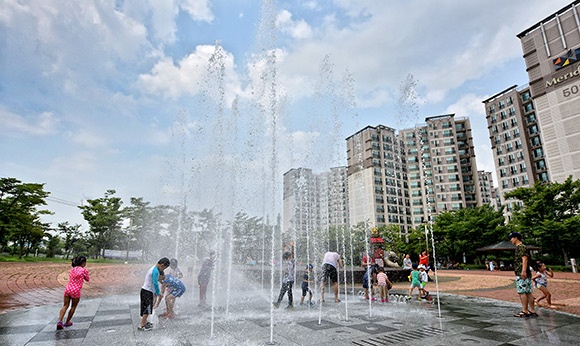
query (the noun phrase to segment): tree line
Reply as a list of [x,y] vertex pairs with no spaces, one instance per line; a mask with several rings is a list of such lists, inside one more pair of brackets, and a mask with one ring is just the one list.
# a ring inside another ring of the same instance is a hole
[[[102,256],[102,249],[141,250],[145,259],[154,258],[162,251],[179,248],[181,253],[198,257],[211,249],[231,250],[233,260],[239,262],[249,260],[268,261],[273,238],[280,244],[274,244],[276,249],[281,248],[282,237],[308,246],[297,247],[297,258],[307,259],[320,257],[321,252],[330,249],[345,253],[343,257],[356,263],[368,248],[369,230],[362,224],[348,229],[338,226],[323,230],[312,230],[312,234],[281,234],[279,217],[274,225],[268,220],[238,212],[232,220],[226,220],[213,210],[191,211],[182,206],[152,205],[141,198],[131,198],[126,207],[114,190],[107,190],[103,197],[88,200],[79,209],[90,228],[84,231],[79,224],[71,225],[66,220],[55,227],[41,221],[41,216],[52,212],[44,209],[49,192],[44,190],[44,184],[22,182],[14,178],[0,178],[0,247],[20,256],[26,256],[44,244],[49,257],[60,250],[67,256],[73,253],[86,253],[93,257]],[[379,227],[380,234],[385,240],[385,248],[395,252],[401,256],[406,253],[417,254],[432,245],[425,227],[432,228],[438,258],[451,262],[462,262],[464,257],[470,263],[478,262],[482,256],[475,250],[502,241],[510,231],[521,232],[526,244],[540,246],[540,258],[550,263],[568,263],[569,259],[580,255],[580,180],[573,181],[571,177],[562,183],[537,183],[531,187],[515,189],[504,197],[521,201],[522,206],[515,209],[507,222],[504,217],[503,208],[496,210],[489,205],[446,212],[436,216],[431,225],[424,225],[413,230],[403,239],[397,224]]]

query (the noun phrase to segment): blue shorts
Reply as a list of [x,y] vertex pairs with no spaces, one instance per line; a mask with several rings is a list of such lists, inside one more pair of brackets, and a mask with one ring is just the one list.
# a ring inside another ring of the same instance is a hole
[[522,279],[521,277],[517,276],[516,277],[516,281],[515,279],[517,293],[520,294],[531,294],[532,292],[533,284],[532,286],[532,281],[530,278]]
[[185,292],[186,291],[185,287],[176,287],[171,290],[170,294],[176,297],[178,297],[182,296]]

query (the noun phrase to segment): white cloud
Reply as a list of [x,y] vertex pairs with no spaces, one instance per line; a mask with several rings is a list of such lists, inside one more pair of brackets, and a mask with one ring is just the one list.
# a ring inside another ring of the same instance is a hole
[[[201,91],[207,81],[207,76],[209,69],[209,63],[216,52],[216,46],[204,45],[200,45],[195,48],[195,51],[175,63],[171,57],[163,57],[155,64],[149,73],[139,75],[137,83],[138,88],[149,94],[162,94],[165,98],[176,99],[185,95],[195,95]],[[239,93],[241,89],[237,74],[235,70],[233,55],[219,48],[222,61],[225,70],[223,75],[224,79],[225,97],[229,104],[233,99],[235,95]]]
[[70,134],[71,140],[75,143],[87,148],[92,149],[101,148],[107,146],[108,142],[105,138],[99,135],[93,130],[86,130],[84,129],[77,132]]
[[304,39],[308,38],[312,36],[312,30],[310,26],[304,20],[300,20],[294,21],[292,18],[292,14],[287,10],[283,10],[278,13],[276,20],[276,25],[279,30],[284,33],[289,34],[292,38],[299,39]]
[[49,112],[45,112],[30,116],[23,116],[12,113],[0,107],[0,121],[2,134],[6,136],[13,136],[17,137],[24,136],[42,136],[53,135],[57,133],[57,128],[60,122],[54,114]]
[[210,0],[180,0],[181,8],[187,12],[191,17],[192,19],[200,21],[210,22],[215,19],[210,7]]
[[[542,1],[529,2],[515,1],[507,3],[499,0],[488,1],[484,4],[479,3],[450,1],[424,2],[413,1],[390,3],[370,1],[335,1],[350,18],[350,23],[339,22],[336,15],[328,15],[324,21],[311,23],[313,34],[309,39],[287,47],[288,56],[281,69],[281,73],[296,76],[313,75],[314,65],[330,53],[338,71],[348,67],[355,76],[362,95],[384,88],[395,89],[399,81],[403,80],[408,73],[414,74],[419,81],[419,93],[423,95],[427,102],[440,102],[452,91],[470,80],[475,80],[512,60],[521,59],[521,46],[516,34],[566,3],[564,0],[548,4]],[[530,11],[524,16],[513,16],[521,10],[522,5]],[[294,94],[295,90],[291,89],[289,93]]]

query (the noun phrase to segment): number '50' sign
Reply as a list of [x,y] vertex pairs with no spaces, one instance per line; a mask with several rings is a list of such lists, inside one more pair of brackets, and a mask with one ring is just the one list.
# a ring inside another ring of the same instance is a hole
[[568,97],[572,95],[578,94],[578,93],[580,90],[579,86],[575,85],[571,86],[571,87],[563,89],[563,95],[564,97]]

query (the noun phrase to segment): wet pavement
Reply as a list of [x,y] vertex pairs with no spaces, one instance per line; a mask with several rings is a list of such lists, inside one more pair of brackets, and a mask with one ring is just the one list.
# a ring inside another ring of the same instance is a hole
[[[560,311],[538,307],[538,318],[523,318],[513,317],[520,309],[510,273],[443,271],[438,275],[441,294],[439,300],[399,302],[396,296],[392,296],[389,303],[369,303],[360,296],[358,289],[347,296],[341,295],[342,303],[325,303],[311,308],[296,306],[293,310],[279,309],[271,310],[271,291],[247,283],[229,292],[215,291],[210,292],[213,308],[200,309],[197,305],[196,290],[192,280],[184,280],[189,288],[185,295],[177,300],[177,316],[173,319],[151,318],[155,325],[152,331],[138,331],[140,282],[147,265],[91,265],[91,282],[83,290],[83,296],[73,319],[74,326],[56,331],[57,316],[69,266],[43,268],[23,266],[12,272],[7,264],[0,273],[0,294],[5,308],[0,317],[0,345],[252,345],[356,345],[360,346],[397,345],[578,345],[577,335],[580,328],[580,316],[561,311],[565,308],[576,309],[578,296],[570,287],[578,285],[578,274],[564,273],[551,283],[556,301],[562,303]],[[396,283],[391,293],[405,295],[408,283]],[[473,296],[473,294],[499,296],[500,300]],[[6,308],[6,301],[17,301],[20,305]],[[295,303],[299,300],[301,290],[294,288]],[[435,294],[435,283],[429,283],[430,291]],[[272,294],[277,295],[278,286]]]
[[248,287],[243,291],[231,292],[229,305],[225,296],[216,292],[214,308],[201,309],[193,303],[194,297],[190,294],[178,299],[177,315],[174,319],[152,318],[155,326],[151,331],[137,331],[139,316],[139,295],[113,295],[100,298],[82,299],[73,320],[74,326],[57,331],[56,327],[59,304],[52,304],[0,314],[0,345],[181,345],[356,345],[361,346],[392,345],[577,345],[580,316],[539,308],[537,318],[517,318],[512,315],[520,310],[518,304],[482,298],[442,294],[440,300],[399,302],[394,295],[389,303],[369,303],[357,295],[350,295],[340,303],[324,303],[311,308],[296,306],[293,310],[281,309],[271,310],[270,293]]

